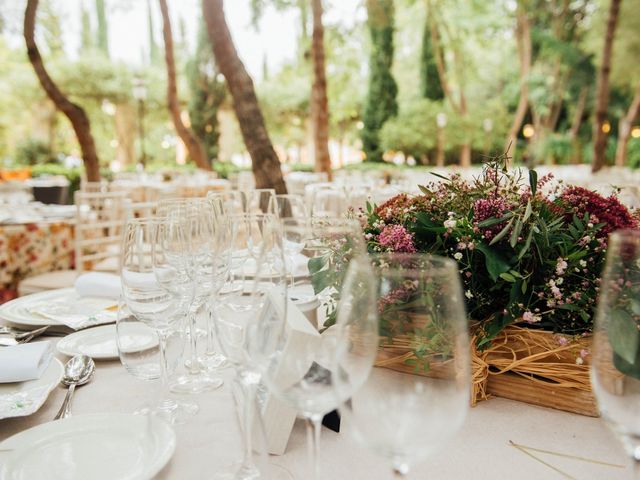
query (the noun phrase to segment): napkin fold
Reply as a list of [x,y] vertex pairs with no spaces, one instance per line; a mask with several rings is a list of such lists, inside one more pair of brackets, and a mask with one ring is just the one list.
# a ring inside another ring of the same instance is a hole
[[41,376],[48,366],[53,356],[53,348],[50,341],[40,341],[0,348],[0,383],[6,383],[19,382],[37,379]]
[[77,292],[80,297],[85,297],[104,298],[111,299],[117,302],[121,294],[121,284],[120,277],[114,274],[102,272],[89,272],[79,276],[76,280],[74,286]]

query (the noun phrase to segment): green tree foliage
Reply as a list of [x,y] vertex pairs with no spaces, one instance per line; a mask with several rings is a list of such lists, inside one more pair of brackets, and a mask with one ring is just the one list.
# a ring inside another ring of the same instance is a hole
[[198,37],[195,55],[187,64],[187,74],[191,97],[189,104],[189,114],[193,131],[199,137],[203,144],[209,160],[213,163],[219,158],[219,144],[220,130],[217,114],[226,96],[226,87],[217,70],[207,35],[206,29],[203,20],[199,26]]
[[89,54],[94,47],[90,18],[90,15],[88,10],[83,3],[81,6],[81,30],[80,53],[83,54]]
[[421,96],[428,99],[435,100],[440,100],[444,98],[444,94],[438,74],[436,62],[432,46],[431,34],[428,22],[425,23],[422,40],[420,59],[420,82]]
[[363,117],[364,127],[361,134],[363,146],[367,161],[379,162],[383,160],[383,151],[380,144],[379,131],[387,120],[397,114],[398,108],[396,98],[398,91],[397,85],[391,73],[394,50],[393,42],[394,24],[394,6],[392,0],[367,0],[368,24],[371,41],[371,49],[369,65],[369,83],[366,104]]

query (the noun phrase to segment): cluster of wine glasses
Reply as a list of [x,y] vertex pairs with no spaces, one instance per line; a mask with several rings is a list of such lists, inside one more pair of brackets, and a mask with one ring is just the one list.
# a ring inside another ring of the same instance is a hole
[[[278,402],[306,419],[311,466],[308,478],[318,478],[321,423],[325,415],[338,408],[347,432],[376,453],[388,458],[396,474],[404,474],[456,432],[464,420],[469,398],[469,344],[463,299],[456,264],[450,260],[421,255],[368,255],[358,219],[309,215],[301,196],[275,194],[274,190],[257,190],[246,193],[234,191],[210,192],[205,200],[174,199],[160,202],[155,218],[131,220],[126,227],[122,267],[123,303],[136,321],[157,332],[161,360],[159,372],[152,369],[142,372],[150,378],[159,373],[166,392],[150,410],[174,422],[183,420],[196,411],[193,403],[176,401],[167,395],[170,389],[180,393],[206,392],[222,385],[217,370],[225,363],[236,372],[233,384],[244,447],[242,460],[215,477],[240,480],[263,478],[292,478],[274,465],[255,465],[253,452],[255,440],[261,440],[268,451],[277,419],[269,418],[269,407]],[[375,363],[391,332],[402,326],[404,338],[417,352],[410,370]],[[166,342],[176,330],[187,332],[183,373],[167,379]],[[200,329],[198,318],[205,318],[205,329]],[[207,343],[203,354],[198,342]]]

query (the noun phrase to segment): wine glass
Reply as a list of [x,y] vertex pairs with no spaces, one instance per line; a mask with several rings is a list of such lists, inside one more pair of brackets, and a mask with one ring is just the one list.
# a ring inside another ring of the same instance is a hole
[[345,214],[348,208],[348,199],[346,191],[343,187],[335,185],[328,185],[319,188],[314,191],[312,199],[312,204],[311,213],[313,217],[335,217]]
[[[344,399],[349,392],[356,391],[339,409],[349,431],[359,443],[388,460],[397,476],[405,476],[411,467],[446,445],[463,424],[470,400],[470,347],[461,285],[456,264],[453,260],[420,254],[391,254],[372,257],[374,264],[374,274],[369,277],[375,288],[375,299],[372,304],[379,315],[380,351],[375,366],[363,385],[359,375],[351,375],[351,369],[361,369],[361,358],[353,355],[350,348],[343,348],[337,355],[335,384],[337,395]],[[349,317],[363,315],[356,308],[338,312],[338,323],[349,323],[341,315]],[[349,332],[347,346],[358,342],[360,337]],[[356,282],[346,285],[349,289],[361,288]],[[358,276],[365,283],[368,270]],[[354,264],[354,276],[360,267]]]
[[268,210],[271,198],[275,196],[275,189],[266,188],[268,189],[257,189],[249,190],[246,194],[246,202],[245,213],[253,214],[268,213]]
[[[294,232],[302,246],[308,274],[294,277],[294,284],[286,298],[280,301],[288,305],[287,318],[275,316],[263,318],[257,323],[251,337],[252,356],[260,358],[262,377],[270,392],[297,409],[307,422],[308,441],[312,473],[317,479],[319,439],[322,417],[339,406],[340,398],[336,396],[333,386],[336,376],[332,366],[332,359],[339,343],[342,330],[333,327],[340,313],[339,303],[346,291],[349,296],[344,305],[356,306],[363,315],[354,315],[348,319],[363,335],[362,342],[369,345],[370,366],[373,361],[377,344],[377,329],[374,316],[367,314],[364,305],[373,306],[371,289],[345,291],[345,274],[350,263],[359,262],[368,265],[363,235],[358,222],[350,219],[323,218],[304,223],[297,223],[291,219],[283,219],[284,238],[291,238]],[[325,315],[324,324],[327,329],[320,335],[316,324],[312,324],[295,303],[304,297],[306,301],[315,299],[317,303],[317,315]],[[363,362],[362,376],[366,376],[366,361]],[[368,332],[375,334],[373,348],[370,343],[372,337]]]
[[219,207],[222,213],[227,214],[241,214],[246,213],[246,209],[247,199],[244,193],[234,190],[226,190],[222,191],[211,191],[207,193],[206,198],[210,203],[214,203],[218,202]]
[[162,222],[147,218],[129,219],[125,227],[123,240],[121,274],[122,294],[128,308],[136,318],[156,331],[158,338],[161,382],[162,386],[161,396],[149,412],[171,423],[183,423],[199,409],[196,404],[184,402],[178,402],[169,397],[169,392],[166,349],[168,337],[186,314],[193,298],[194,285],[184,262],[170,261],[176,258],[187,259],[186,226],[177,220]]
[[[263,478],[285,478],[287,474],[274,465],[267,466],[270,472],[262,474],[253,461],[253,429],[255,417],[257,392],[261,379],[258,367],[262,359],[250,354],[248,344],[249,331],[254,323],[259,323],[266,313],[276,308],[280,315],[285,315],[286,304],[277,303],[277,298],[282,298],[286,289],[286,276],[282,254],[280,227],[274,215],[242,215],[233,217],[231,223],[233,230],[233,248],[242,253],[234,259],[242,258],[242,264],[233,265],[228,282],[217,291],[213,300],[214,312],[214,323],[219,344],[228,361],[235,370],[239,385],[243,394],[243,401],[236,404],[242,410],[240,414],[244,448],[242,464],[231,467],[230,471],[219,474],[216,478],[241,480]],[[246,269],[244,263],[250,263]]]
[[269,205],[268,212],[273,214],[282,219],[287,218],[307,219],[309,215],[302,196],[290,194],[284,194],[280,195],[271,196]]
[[591,365],[591,378],[594,391],[602,417],[613,430],[622,442],[626,451],[633,460],[636,478],[640,478],[640,387],[640,231],[624,230],[615,232],[609,236],[606,260],[602,278],[595,320]]

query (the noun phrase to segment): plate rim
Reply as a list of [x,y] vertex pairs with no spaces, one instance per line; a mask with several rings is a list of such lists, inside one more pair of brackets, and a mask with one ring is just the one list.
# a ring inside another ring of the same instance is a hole
[[[39,411],[42,406],[46,403],[54,389],[58,386],[61,380],[64,375],[64,366],[62,362],[56,357],[52,357],[51,364],[57,364],[59,371],[56,381],[50,384],[47,390],[47,394],[43,395],[43,399],[41,403],[37,406],[35,410],[30,413],[24,414],[15,415],[7,416],[0,416],[0,420],[12,418],[16,418],[25,417],[32,415]],[[53,366],[49,365],[43,374],[50,368]],[[25,381],[27,382],[31,382],[39,380],[39,379]],[[10,382],[13,383],[26,383],[24,382]]]
[[[65,348],[65,342],[70,342],[69,338],[86,336],[91,333],[92,330],[99,329],[106,329],[110,327],[115,330],[116,328],[115,324],[107,324],[103,325],[100,325],[79,330],[73,332],[59,340],[56,346],[56,350],[62,354],[71,357],[78,354],[87,354],[79,351],[73,351]],[[116,343],[116,350],[115,354],[109,354],[87,355],[96,360],[114,360],[119,358],[119,354]]]
[[[105,429],[109,429],[110,425],[114,418],[123,419],[122,425],[131,426],[133,422],[128,422],[124,419],[137,418],[152,422],[154,431],[162,431],[161,435],[166,437],[166,441],[153,443],[161,445],[160,449],[156,446],[154,455],[151,462],[146,466],[146,470],[135,480],[149,480],[154,478],[169,462],[175,453],[177,442],[175,430],[165,421],[153,416],[146,416],[124,413],[92,413],[71,416],[60,420],[54,420],[39,424],[15,434],[0,442],[0,450],[17,450],[11,447],[11,442],[21,441],[23,437],[39,433],[39,430],[53,429],[55,434],[56,429],[65,427],[68,423],[99,421]],[[7,463],[3,462],[0,466],[0,474],[7,475]],[[17,447],[18,451],[29,446]],[[83,424],[80,423],[80,430]]]
[[[74,287],[66,287],[31,294],[16,298],[0,305],[0,319],[13,325],[36,326],[56,326],[65,327],[63,324],[55,320],[49,319],[44,317],[40,318],[33,316],[29,319],[17,319],[6,313],[6,310],[26,302],[39,300],[41,297],[46,298],[50,296],[65,295],[76,292]],[[36,321],[30,321],[35,317]]]

